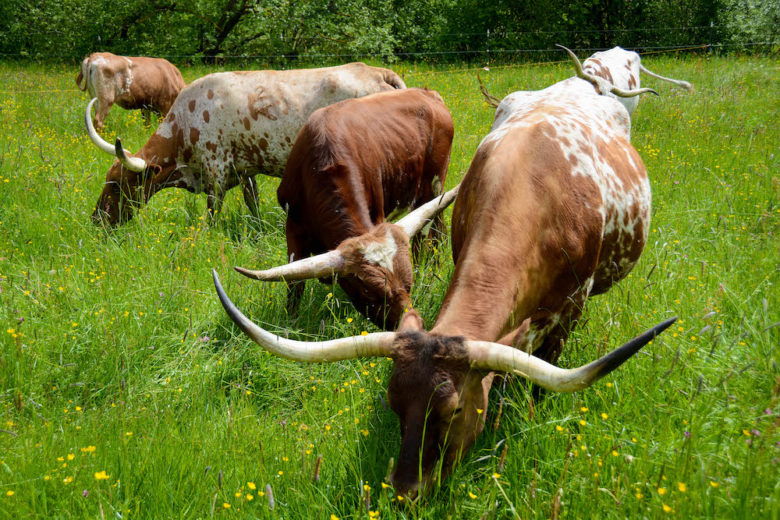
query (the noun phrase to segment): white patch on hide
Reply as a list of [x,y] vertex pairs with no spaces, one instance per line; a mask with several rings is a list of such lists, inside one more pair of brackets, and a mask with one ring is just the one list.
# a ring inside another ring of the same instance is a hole
[[361,248],[361,252],[365,260],[369,262],[383,267],[393,273],[393,261],[398,249],[390,231],[388,229],[384,242],[373,241]]

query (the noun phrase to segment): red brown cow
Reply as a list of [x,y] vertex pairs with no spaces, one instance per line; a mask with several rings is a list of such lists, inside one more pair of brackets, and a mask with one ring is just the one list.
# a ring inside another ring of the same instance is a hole
[[158,58],[118,56],[107,52],[92,54],[83,60],[76,81],[77,86],[83,91],[89,91],[90,97],[99,99],[94,122],[98,129],[102,129],[104,121],[111,107],[115,103],[125,109],[151,109],[165,116],[180,92],[186,85],[178,68],[165,59]]
[[219,211],[226,191],[240,184],[244,190],[244,198],[251,212],[257,213],[255,174],[281,177],[294,139],[312,111],[341,100],[406,87],[400,77],[391,70],[352,63],[336,67],[297,70],[230,72],[211,74],[198,79],[182,90],[166,117],[141,150],[132,157],[124,151],[118,138],[115,146],[102,140],[93,129],[89,115],[93,100],[87,108],[85,122],[92,141],[102,150],[117,158],[107,174],[106,182],[92,219],[113,225],[132,219],[134,208],[146,203],[154,193],[167,187],[183,188],[194,193],[207,192],[209,210],[213,214]]
[[438,92],[416,88],[382,93],[340,102],[315,111],[300,132],[291,152],[277,195],[279,203],[287,212],[286,230],[289,264],[266,271],[237,270],[253,278],[268,281],[286,280],[292,283],[288,292],[288,310],[295,313],[304,285],[303,279],[337,274],[339,283],[359,310],[381,327],[395,328],[403,311],[411,306],[412,269],[409,254],[409,238],[413,233],[385,220],[393,212],[418,207],[441,193],[446,176],[454,130],[451,116]]
[[662,323],[601,358],[583,367],[567,370],[553,366],[589,295],[601,293],[627,274],[637,261],[647,238],[650,215],[650,188],[644,165],[629,141],[630,119],[625,109],[613,98],[599,95],[587,81],[573,77],[539,92],[515,92],[502,101],[491,132],[483,139],[461,184],[452,217],[452,243],[455,269],[435,326],[428,332],[413,309],[403,316],[398,330],[316,343],[287,340],[257,327],[230,302],[214,273],[218,296],[231,319],[256,342],[275,354],[295,360],[312,362],[376,356],[393,358],[394,365],[387,396],[401,423],[401,448],[392,481],[397,492],[415,496],[420,488],[437,481],[437,467],[445,477],[482,431],[488,404],[488,392],[496,372],[516,373],[549,390],[568,392],[582,389],[612,371],[673,322],[673,318]]

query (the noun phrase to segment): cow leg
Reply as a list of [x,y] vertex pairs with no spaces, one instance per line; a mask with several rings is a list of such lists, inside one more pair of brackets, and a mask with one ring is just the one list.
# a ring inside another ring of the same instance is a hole
[[[551,364],[556,364],[564,347],[566,340],[571,332],[575,328],[580,317],[586,300],[589,294],[591,283],[586,283],[586,287],[581,288],[567,299],[566,303],[557,314],[553,323],[540,345],[533,350],[533,355]],[[533,397],[537,400],[544,395],[544,389],[534,385],[533,390]]]
[[[304,227],[288,217],[286,227],[287,246],[288,262],[309,257],[312,253],[309,236]],[[300,304],[305,288],[305,280],[287,282],[287,303],[286,307],[288,316],[292,316],[297,317]]]
[[152,120],[152,115],[153,111],[151,108],[145,107],[141,109],[141,111],[142,121],[144,126],[151,126]]
[[217,215],[221,210],[224,198],[224,190],[219,185],[215,185],[207,194],[207,206],[212,224],[215,220]]
[[258,198],[257,185],[254,177],[243,177],[241,183],[242,183],[243,195],[245,202],[251,214],[255,217],[259,217],[259,211]]

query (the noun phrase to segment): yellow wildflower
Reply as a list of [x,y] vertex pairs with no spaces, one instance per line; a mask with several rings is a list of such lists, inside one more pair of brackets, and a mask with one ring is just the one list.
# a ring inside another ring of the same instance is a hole
[[93,473],[96,480],[106,480],[110,477],[106,474],[105,470],[101,470],[103,471]]

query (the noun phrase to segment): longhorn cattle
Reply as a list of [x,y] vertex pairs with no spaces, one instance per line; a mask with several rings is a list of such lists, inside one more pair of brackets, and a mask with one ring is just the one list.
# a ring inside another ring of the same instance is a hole
[[287,340],[257,327],[231,303],[213,272],[217,293],[230,318],[257,343],[279,356],[310,362],[377,356],[393,358],[394,365],[388,388],[389,404],[400,418],[401,448],[392,481],[397,492],[413,496],[437,479],[438,462],[445,477],[483,429],[494,372],[516,373],[548,390],[568,392],[583,389],[616,368],[675,320],[667,320],[594,362],[569,371],[554,366],[564,342],[580,316],[588,295],[602,293],[629,272],[638,259],[648,235],[651,199],[648,179],[642,162],[629,140],[630,118],[616,99],[596,93],[590,84],[579,78],[570,78],[538,92],[515,92],[502,101],[490,133],[483,139],[460,186],[452,217],[452,244],[455,269],[438,318],[430,332],[425,331],[419,315],[412,309],[402,317],[398,330],[316,343]]
[[82,61],[76,84],[83,91],[89,91],[90,97],[99,99],[95,117],[95,124],[99,129],[103,129],[103,123],[111,107],[115,103],[125,109],[151,109],[165,116],[180,92],[186,85],[178,68],[165,59],[142,57],[125,57],[107,53],[93,53]]
[[412,268],[409,253],[409,238],[416,230],[404,229],[403,219],[398,226],[385,221],[390,212],[418,207],[441,193],[446,176],[454,130],[451,116],[438,92],[421,89],[408,89],[380,93],[357,99],[349,99],[315,111],[300,132],[291,152],[277,195],[279,203],[287,212],[286,232],[289,264],[265,271],[236,270],[255,279],[292,282],[288,291],[288,311],[295,314],[304,286],[303,279],[337,274],[339,283],[356,307],[380,327],[395,328],[404,310],[411,306]]
[[[689,82],[665,77],[657,74],[649,70],[641,64],[640,57],[636,52],[626,50],[620,47],[615,47],[609,50],[595,53],[583,62],[582,67],[583,73],[598,82],[598,77],[605,81],[609,84],[624,90],[631,90],[638,89],[640,85],[640,71],[651,77],[665,81],[687,90],[692,90],[693,86]],[[619,97],[618,99],[632,115],[638,105],[639,97]],[[583,76],[584,79],[592,80]]]
[[197,80],[182,90],[166,117],[141,150],[133,156],[125,152],[119,139],[112,145],[102,140],[93,129],[89,115],[94,100],[88,105],[85,121],[90,138],[102,150],[118,158],[107,173],[106,182],[93,216],[95,222],[122,223],[132,218],[134,208],[146,203],[153,194],[166,187],[179,187],[195,193],[207,192],[208,207],[212,215],[219,211],[225,192],[239,184],[243,185],[245,201],[253,213],[257,213],[255,174],[281,176],[294,139],[311,113],[317,109],[341,100],[406,87],[400,77],[388,69],[353,63],[336,67],[303,70],[232,72],[211,74]]

